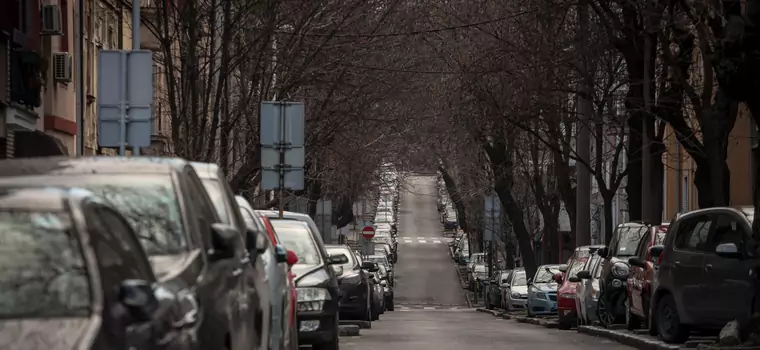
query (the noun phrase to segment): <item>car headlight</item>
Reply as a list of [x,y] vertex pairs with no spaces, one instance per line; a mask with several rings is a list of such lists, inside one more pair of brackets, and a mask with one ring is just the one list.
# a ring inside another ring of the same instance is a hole
[[571,293],[563,293],[559,295],[561,296],[559,297],[567,299],[573,299],[575,298],[575,294]]
[[511,298],[516,299],[518,299],[522,298],[522,295],[519,293],[514,292],[516,293],[511,293]]
[[630,274],[630,270],[629,265],[623,262],[616,262],[616,263],[612,265],[611,271],[614,277],[627,279],[628,278]]
[[353,285],[362,283],[361,282],[361,276],[357,274],[355,275],[347,276],[342,278],[341,281],[342,284],[351,284]]
[[306,288],[297,288],[297,292],[298,302],[303,302],[320,301],[331,300],[331,297],[327,289],[321,288],[308,287]]
[[546,300],[548,299],[546,293],[542,292],[536,292],[535,291],[534,296],[536,299],[541,299]]

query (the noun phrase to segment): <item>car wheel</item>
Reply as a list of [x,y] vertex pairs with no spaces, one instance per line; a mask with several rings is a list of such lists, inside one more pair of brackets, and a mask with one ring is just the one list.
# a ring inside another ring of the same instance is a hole
[[688,339],[690,331],[688,326],[682,323],[681,323],[678,311],[672,296],[668,294],[663,296],[658,303],[656,319],[657,329],[659,334],[659,338],[663,341],[670,344],[677,343],[683,343]]
[[394,301],[393,299],[389,299],[386,303],[386,309],[389,311],[394,311]]
[[563,316],[565,317],[560,317],[558,321],[558,328],[561,330],[567,330],[571,328],[572,328],[572,321],[570,317],[571,316]]
[[338,321],[339,317],[336,317],[334,326],[334,330],[332,339],[328,342],[319,344],[314,344],[312,347],[313,350],[339,350],[339,323]]
[[613,324],[615,320],[615,316],[609,305],[609,303],[604,296],[600,296],[598,301],[597,308],[597,317],[600,323],[603,327],[607,327]]

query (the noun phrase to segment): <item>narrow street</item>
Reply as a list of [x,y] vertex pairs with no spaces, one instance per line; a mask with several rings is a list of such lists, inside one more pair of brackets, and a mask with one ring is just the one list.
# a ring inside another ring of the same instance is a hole
[[456,273],[454,264],[447,251],[447,241],[444,237],[436,206],[436,188],[435,177],[411,177],[406,187],[407,191],[403,193],[399,211],[399,262],[396,273],[397,287],[395,292],[396,312],[385,312],[379,322],[373,322],[373,329],[362,329],[359,337],[346,337],[341,339],[341,350],[410,350],[433,349],[439,350],[486,349],[550,348],[575,349],[632,349],[611,341],[570,332],[544,328],[493,317],[468,307]]

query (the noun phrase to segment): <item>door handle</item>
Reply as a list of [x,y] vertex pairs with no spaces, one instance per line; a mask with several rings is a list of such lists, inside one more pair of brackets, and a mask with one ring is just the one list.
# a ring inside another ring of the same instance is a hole
[[250,261],[251,261],[249,256],[246,256],[244,257],[240,260],[241,264],[245,265],[246,264],[250,263]]
[[674,263],[674,267],[678,267],[678,268],[682,267],[682,265],[680,261],[675,261]]
[[704,270],[707,271],[711,270],[713,267],[713,265],[711,264],[707,264],[704,266]]

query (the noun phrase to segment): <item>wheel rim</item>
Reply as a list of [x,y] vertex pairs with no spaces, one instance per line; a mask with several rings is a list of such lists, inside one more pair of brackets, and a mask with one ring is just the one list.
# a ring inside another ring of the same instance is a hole
[[674,327],[675,327],[676,317],[677,317],[674,313],[673,309],[671,308],[669,303],[666,303],[660,312],[660,316],[657,323],[660,327],[661,332],[668,334],[671,334]]
[[606,326],[613,324],[614,320],[614,316],[606,306],[606,302],[604,299],[600,298],[598,306],[599,314],[599,318],[601,323]]

